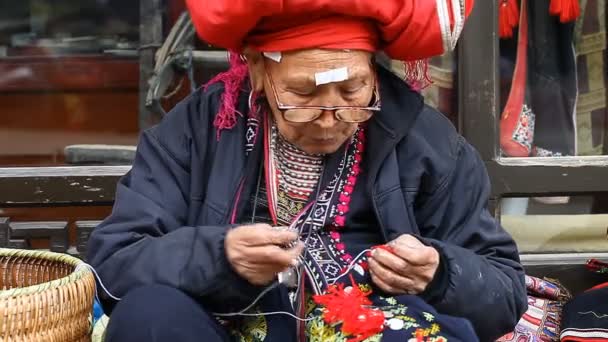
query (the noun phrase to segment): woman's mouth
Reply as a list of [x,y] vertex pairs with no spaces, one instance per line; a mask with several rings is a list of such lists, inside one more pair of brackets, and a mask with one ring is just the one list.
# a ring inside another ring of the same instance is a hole
[[335,142],[336,140],[336,138],[332,137],[324,137],[320,138],[312,138],[312,140],[314,143],[321,144],[331,144]]

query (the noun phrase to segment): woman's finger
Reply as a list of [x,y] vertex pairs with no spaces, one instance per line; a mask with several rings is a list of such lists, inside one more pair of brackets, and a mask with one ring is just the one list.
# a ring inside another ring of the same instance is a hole
[[242,226],[234,229],[230,234],[239,234],[234,239],[248,246],[259,246],[272,245],[285,246],[289,245],[298,239],[298,234],[291,230],[274,228],[266,224],[257,224],[249,226]]
[[405,293],[403,292],[405,291],[398,289],[397,289],[392,286],[388,284],[380,277],[370,269],[370,273],[372,280],[376,286],[377,286],[383,291],[389,294],[396,295]]
[[410,290],[411,290],[414,284],[413,280],[394,272],[390,269],[377,262],[375,259],[370,258],[369,263],[370,268],[370,272],[374,274],[384,283],[392,287],[401,291],[401,293],[405,293]]
[[255,247],[248,247],[243,250],[244,257],[252,263],[257,264],[273,264],[285,268],[296,265],[298,257],[303,252],[303,245],[300,241],[296,246],[290,249],[284,249],[275,245],[270,245]]
[[410,265],[417,266],[424,266],[433,264],[438,263],[439,259],[439,255],[437,251],[433,247],[425,246],[414,248],[410,247],[406,245],[401,245],[397,244],[392,247],[396,255],[401,258]]
[[410,268],[408,263],[404,260],[398,256],[388,251],[380,249],[373,250],[371,258],[380,264],[398,274],[402,275],[406,275]]

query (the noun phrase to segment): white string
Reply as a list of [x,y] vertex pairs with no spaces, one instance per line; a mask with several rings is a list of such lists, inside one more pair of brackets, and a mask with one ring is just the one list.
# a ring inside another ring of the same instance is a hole
[[308,319],[301,318],[295,315],[288,312],[282,311],[276,311],[278,312],[273,312],[253,313],[250,314],[244,313],[239,314],[239,316],[256,317],[261,316],[282,315],[286,315],[291,317],[299,321],[303,322],[307,322],[311,321],[315,319],[315,317],[307,318]]
[[[74,272],[76,272],[81,268],[87,268],[93,272],[95,276],[105,293],[113,299],[117,301],[121,301],[121,298],[115,296],[106,288],[97,272],[96,271],[92,266],[84,262],[83,262],[79,264],[78,264]],[[96,297],[97,295],[97,290],[96,292]]]
[[276,288],[279,283],[275,282],[260,293],[253,301],[253,302],[243,309],[237,312],[227,313],[211,313],[214,315],[222,317],[229,317],[236,316],[249,315],[244,313],[248,311],[270,291],[275,288]]
[[[288,312],[282,311],[255,313],[245,313],[252,308],[269,292],[278,286],[278,281],[263,290],[247,307],[237,312],[227,313],[217,313],[213,312],[212,314],[219,317],[250,316],[286,315],[302,322],[308,322],[315,318],[304,319],[296,316]],[[93,273],[104,291],[108,296],[117,301],[122,299],[114,295],[106,288],[96,270],[89,264],[82,262],[76,266],[74,272],[78,271],[82,268],[87,268]],[[331,279],[332,283],[336,282],[341,278],[348,274],[356,265],[359,259],[367,253],[371,251],[371,249],[366,249],[358,254],[351,262],[345,271],[335,278]],[[296,293],[300,292],[301,274],[297,267],[296,270],[298,281],[298,286]],[[96,298],[97,296],[97,289],[96,291]]]
[[370,249],[366,249],[358,254],[351,262],[350,264],[345,271],[335,278],[329,280],[333,283],[337,282],[339,279],[345,276],[357,265],[358,259],[365,255],[365,253],[373,251]]

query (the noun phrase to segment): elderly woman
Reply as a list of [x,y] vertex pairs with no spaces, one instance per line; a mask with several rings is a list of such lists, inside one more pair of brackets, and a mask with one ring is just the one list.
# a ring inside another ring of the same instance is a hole
[[[105,310],[112,313],[107,335],[108,341],[291,341],[308,339],[322,341],[476,341],[491,341],[512,330],[526,307],[524,279],[515,243],[486,210],[490,184],[481,158],[441,114],[426,106],[411,82],[424,80],[424,60],[453,48],[473,0],[366,0],[348,1],[326,0],[191,0],[188,5],[199,35],[206,41],[233,51],[230,70],[179,104],[160,124],[142,134],[133,168],[119,183],[113,213],[92,233],[88,258],[113,296],[104,298]],[[381,51],[408,64],[409,84],[376,64],[374,54]]]

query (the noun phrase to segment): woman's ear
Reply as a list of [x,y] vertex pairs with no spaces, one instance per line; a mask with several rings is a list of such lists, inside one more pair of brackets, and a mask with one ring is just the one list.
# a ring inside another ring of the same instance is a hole
[[264,63],[262,54],[247,47],[244,52],[245,58],[246,58],[249,71],[251,86],[252,90],[259,93],[263,92],[264,88],[264,80],[265,76],[264,67]]

